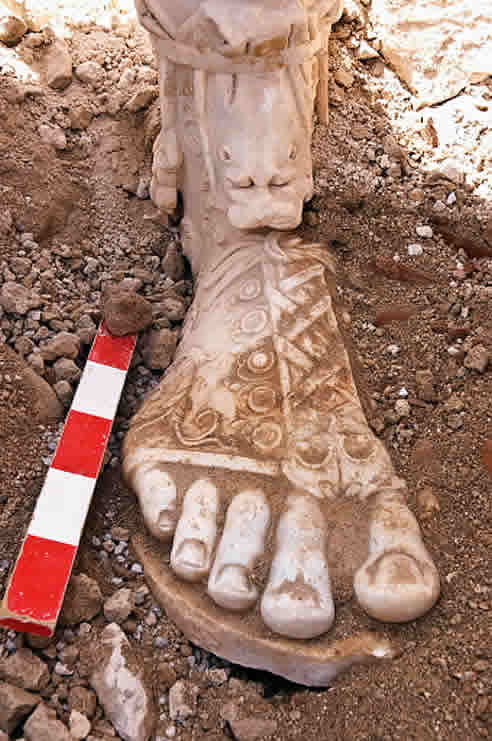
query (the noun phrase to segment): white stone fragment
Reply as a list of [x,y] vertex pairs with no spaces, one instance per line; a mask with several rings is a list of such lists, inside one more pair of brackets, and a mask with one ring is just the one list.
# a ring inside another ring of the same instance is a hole
[[197,707],[197,701],[198,691],[195,685],[188,681],[179,680],[169,689],[169,710],[170,716],[173,720],[178,719],[183,720],[196,714]]
[[395,411],[400,419],[401,418],[409,416],[411,410],[409,402],[405,399],[398,399],[395,403]]
[[134,668],[139,664],[133,653],[129,642],[124,633],[116,623],[111,623],[103,631],[100,637],[102,648],[102,654],[98,665],[90,676],[90,684],[97,693],[100,704],[119,735],[125,741],[148,741],[154,725],[154,712],[151,694],[144,683],[142,673]]
[[91,728],[91,724],[87,717],[78,711],[73,709],[70,714],[69,721],[70,734],[77,741],[81,741],[89,735]]
[[358,58],[363,61],[378,58],[379,56],[378,52],[370,45],[365,41],[363,40],[360,45],[358,49],[357,54]]
[[427,225],[422,225],[424,226],[417,226],[416,228],[416,232],[418,236],[425,239],[429,239],[433,237],[433,231],[431,227]]

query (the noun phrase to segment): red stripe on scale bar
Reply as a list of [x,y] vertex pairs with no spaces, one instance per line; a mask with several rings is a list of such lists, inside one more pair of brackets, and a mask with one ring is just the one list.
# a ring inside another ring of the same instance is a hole
[[89,360],[123,370],[128,370],[134,350],[136,339],[134,335],[130,335],[119,337],[111,335],[103,323],[101,326],[91,349],[88,359]]
[[54,632],[76,555],[85,520],[109,438],[118,403],[136,343],[136,336],[115,337],[101,324],[95,339],[62,433],[17,560],[10,577],[0,610],[0,626],[18,631],[50,636]]
[[[50,635],[53,630],[51,626],[56,622],[61,607],[75,557],[78,547],[28,534],[24,542],[8,587],[5,606],[16,618],[1,620],[2,624],[24,632],[33,632],[43,635]],[[33,630],[33,626],[37,626],[41,631]],[[26,629],[25,625],[29,625],[30,629]],[[19,627],[14,627],[16,622]]]
[[89,477],[97,477],[102,463],[109,438],[113,420],[100,417],[71,409],[68,414],[63,433],[63,444],[58,446],[54,457],[51,463],[52,468]]

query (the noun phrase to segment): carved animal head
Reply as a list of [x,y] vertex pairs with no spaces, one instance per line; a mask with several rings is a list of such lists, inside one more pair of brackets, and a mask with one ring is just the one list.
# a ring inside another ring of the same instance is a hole
[[301,79],[300,91],[296,91],[295,71],[284,68],[261,76],[244,74],[232,75],[214,75],[209,78],[207,93],[207,121],[209,156],[214,170],[215,190],[219,205],[225,208],[231,224],[240,230],[267,227],[278,229],[293,229],[301,222],[303,201],[312,196],[312,167],[310,150],[312,103],[309,96],[305,99],[306,85]]

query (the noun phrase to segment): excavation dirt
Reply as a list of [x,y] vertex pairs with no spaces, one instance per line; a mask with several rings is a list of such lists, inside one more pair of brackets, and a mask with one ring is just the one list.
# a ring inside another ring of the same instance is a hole
[[[171,347],[179,340],[182,320],[192,299],[191,275],[180,254],[177,227],[158,224],[149,194],[152,143],[158,130],[157,75],[146,34],[129,28],[111,32],[90,26],[62,42],[75,70],[66,88],[50,87],[48,73],[59,50],[51,32],[29,33],[0,62],[0,343],[0,586],[4,589],[61,430],[49,386],[67,409],[86,359],[108,288],[120,283],[152,303],[153,323],[139,341],[74,570],[96,580],[104,600],[127,586],[133,595],[127,612],[122,603],[120,623],[147,678],[157,709],[154,739],[205,740],[294,739],[309,741],[471,739],[492,738],[492,453],[492,239],[491,80],[470,87],[445,104],[416,111],[411,97],[379,55],[362,62],[355,51],[368,34],[360,19],[343,17],[331,40],[332,93],[330,126],[317,125],[314,144],[315,196],[306,208],[300,235],[325,244],[338,261],[338,299],[351,318],[349,330],[371,426],[389,449],[397,470],[409,483],[410,501],[442,579],[442,597],[428,615],[410,624],[386,629],[400,649],[392,661],[352,668],[326,689],[313,691],[272,676],[234,666],[190,644],[149,594],[129,537],[141,526],[134,496],[121,481],[120,450],[129,419],[166,369],[149,360],[149,346],[158,344],[155,332]],[[108,622],[102,609],[97,616],[60,629],[49,646],[31,641],[32,650],[48,665],[51,679],[40,695],[66,725],[74,708],[88,717],[91,740],[106,741],[117,734],[89,687],[90,666],[97,662],[97,637]],[[24,636],[0,630],[0,662],[28,643]],[[25,370],[26,364],[48,384],[40,387]],[[24,737],[20,722],[11,737]]]

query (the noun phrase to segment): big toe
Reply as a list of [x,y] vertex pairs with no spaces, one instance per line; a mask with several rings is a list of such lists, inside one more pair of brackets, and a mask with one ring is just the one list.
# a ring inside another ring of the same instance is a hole
[[419,617],[429,610],[438,598],[440,589],[439,578],[437,571],[430,559],[417,557],[402,551],[390,551],[371,557],[356,573],[354,584],[355,592],[360,605],[373,618],[386,622],[406,622]]
[[176,486],[174,481],[168,473],[158,467],[146,467],[135,474],[135,487],[146,526],[153,535],[160,539],[168,539],[173,535],[176,525],[177,516],[176,507]]

